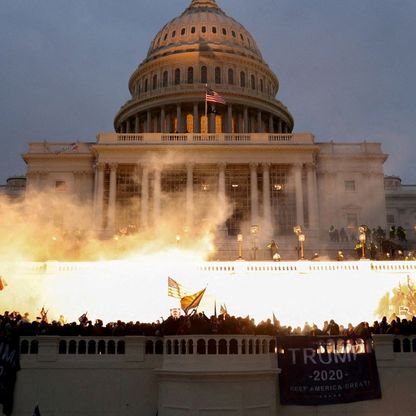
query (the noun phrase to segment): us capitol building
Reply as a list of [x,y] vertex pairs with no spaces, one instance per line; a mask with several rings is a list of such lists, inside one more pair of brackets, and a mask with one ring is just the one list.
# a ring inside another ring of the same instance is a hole
[[[84,205],[89,203],[97,232],[104,237],[110,237],[123,227],[131,227],[138,231],[150,229],[173,212],[176,220],[184,230],[194,230],[218,207],[228,207],[216,231],[218,248],[235,242],[238,235],[248,236],[254,231],[262,243],[274,239],[281,244],[296,241],[293,231],[294,225],[299,225],[316,248],[327,242],[329,226],[344,227],[352,236],[360,224],[386,227],[386,205],[383,164],[387,158],[379,143],[323,143],[316,140],[312,133],[294,133],[294,118],[285,105],[276,98],[279,90],[279,80],[266,63],[251,34],[240,24],[224,13],[214,0],[193,0],[184,12],[165,25],[152,40],[146,58],[133,72],[128,83],[131,98],[120,109],[114,119],[115,132],[99,133],[95,142],[60,143],[56,142],[31,143],[28,152],[23,156],[27,166],[27,192],[71,193]],[[225,104],[206,102],[207,85],[225,100]]]

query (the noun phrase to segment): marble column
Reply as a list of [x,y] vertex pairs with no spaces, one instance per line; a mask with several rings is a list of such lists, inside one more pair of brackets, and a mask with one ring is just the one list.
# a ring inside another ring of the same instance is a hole
[[[148,226],[148,210],[149,188],[149,167],[146,165],[142,165],[142,169],[141,192],[141,198],[140,205],[141,203],[140,220],[140,229],[145,230]],[[137,168],[139,171],[139,166]]]
[[318,194],[316,174],[316,169],[315,164],[307,164],[307,166],[308,200],[309,226],[310,229],[319,229],[319,217],[318,198]]
[[274,129],[273,116],[271,113],[269,116],[269,133],[273,134],[274,133]]
[[258,133],[262,133],[263,132],[262,119],[262,112],[259,110],[257,114],[257,131]]
[[222,208],[225,203],[226,199],[225,184],[225,173],[226,163],[222,162],[218,164],[219,179],[218,186],[218,196],[219,204]]
[[186,225],[192,228],[193,224],[193,171],[193,167],[194,167],[193,163],[187,163],[186,167],[187,171],[186,202]]
[[107,225],[107,229],[112,232],[114,232],[115,228],[116,206],[117,172],[118,163],[110,163],[109,168],[110,166],[110,173],[109,194],[108,217]]
[[271,205],[270,182],[270,163],[264,163],[263,166],[263,215],[264,225],[272,230],[273,230],[272,218],[271,213]]
[[147,114],[146,127],[146,131],[147,133],[151,133],[151,113],[148,109]]
[[259,217],[258,194],[257,171],[257,163],[251,163],[250,166],[250,178],[251,200],[251,225],[258,224]]
[[199,134],[201,132],[200,127],[200,122],[199,107],[198,103],[194,103],[193,106],[193,129],[195,134]]
[[163,133],[165,132],[165,119],[166,117],[165,112],[165,108],[163,107],[161,108],[160,119],[160,132]]
[[231,134],[233,132],[232,129],[232,104],[228,104],[227,109],[227,130],[226,132]]
[[96,205],[95,203],[96,209],[95,217],[96,221],[96,228],[101,231],[103,224],[103,208],[104,186],[104,175],[105,163],[98,163],[96,166],[96,171],[95,173],[97,177],[97,184]]
[[278,122],[277,132],[279,133],[282,133],[282,121],[279,117]]
[[183,130],[182,125],[182,117],[181,104],[177,104],[176,109],[177,125],[177,129],[176,133],[182,133]]
[[294,175],[295,190],[296,202],[296,223],[303,227],[304,223],[304,215],[303,198],[302,175],[302,163],[297,163],[293,165]]
[[243,113],[243,133],[248,133],[248,107],[246,106],[244,106]]
[[130,119],[127,119],[126,122],[126,132],[127,134],[131,133],[131,124]]
[[154,171],[154,175],[153,204],[153,223],[156,227],[157,226],[160,218],[161,204],[161,172],[159,168],[158,168]]

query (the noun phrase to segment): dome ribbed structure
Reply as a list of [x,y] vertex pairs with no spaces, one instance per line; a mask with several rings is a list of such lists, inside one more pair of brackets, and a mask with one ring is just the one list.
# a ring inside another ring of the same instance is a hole
[[[189,113],[193,117],[202,117],[202,109],[195,110],[194,105],[204,105],[206,84],[222,95],[233,108],[231,113],[223,107],[216,108],[215,113],[223,117],[222,132],[253,132],[257,131],[288,132],[293,130],[293,119],[285,106],[275,99],[279,86],[278,79],[265,62],[252,35],[244,26],[229,16],[220,8],[215,0],[193,0],[184,12],[166,24],[152,40],[146,57],[130,77],[129,87],[132,98],[121,109],[115,119],[115,131],[146,132],[188,132],[185,119]],[[259,112],[257,126],[246,121],[244,126],[236,121],[247,111],[251,114]],[[201,119],[192,125],[198,127],[201,132]],[[233,121],[224,121],[226,117],[233,117]],[[176,108],[179,103],[182,109]],[[168,121],[161,118],[167,117]]]

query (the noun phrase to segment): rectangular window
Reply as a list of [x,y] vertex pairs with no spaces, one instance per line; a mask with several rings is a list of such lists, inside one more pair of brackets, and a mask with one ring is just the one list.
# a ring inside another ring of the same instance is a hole
[[356,187],[355,180],[346,180],[345,179],[344,184],[345,191],[353,192],[356,191]]

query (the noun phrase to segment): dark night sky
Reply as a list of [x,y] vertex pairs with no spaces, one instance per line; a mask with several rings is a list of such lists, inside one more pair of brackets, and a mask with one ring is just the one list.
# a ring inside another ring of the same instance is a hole
[[[413,143],[416,130],[416,52],[416,0],[217,0],[224,11],[244,25],[253,35],[265,59],[279,78],[280,86],[278,97],[289,109],[295,118],[295,132],[311,131],[318,141],[377,141],[382,143],[384,152],[390,154],[384,173],[400,175],[405,183],[416,183],[416,172],[413,161],[416,152]],[[0,127],[0,183],[4,183],[7,176],[26,173],[21,157],[31,141],[94,141],[98,131],[113,131],[113,116],[128,97],[127,81],[131,73],[144,58],[152,38],[162,26],[185,9],[191,0],[70,0],[0,0]]]

